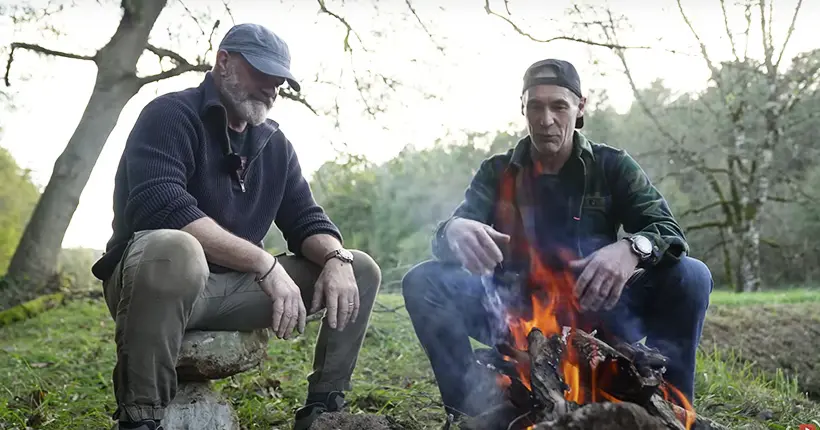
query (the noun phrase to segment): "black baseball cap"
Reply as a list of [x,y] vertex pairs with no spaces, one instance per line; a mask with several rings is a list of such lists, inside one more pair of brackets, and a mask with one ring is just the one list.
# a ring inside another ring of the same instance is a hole
[[300,85],[290,70],[291,58],[288,45],[285,41],[268,29],[258,24],[242,23],[231,28],[220,43],[219,49],[240,54],[257,70],[267,75],[284,78],[295,91],[300,91]]
[[[529,88],[536,85],[555,85],[567,88],[581,99],[582,96],[580,78],[575,68],[570,62],[557,59],[545,59],[537,62],[528,67],[524,75],[523,82],[522,94]],[[585,120],[581,117],[576,119],[576,128],[582,128]]]

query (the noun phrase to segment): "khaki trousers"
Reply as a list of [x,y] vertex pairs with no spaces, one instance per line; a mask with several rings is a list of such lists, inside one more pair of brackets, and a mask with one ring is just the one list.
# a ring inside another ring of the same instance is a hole
[[[103,283],[106,302],[116,325],[117,362],[112,376],[118,407],[113,419],[128,420],[163,419],[165,408],[175,396],[177,388],[175,368],[183,334],[187,330],[215,330],[248,331],[272,326],[272,301],[256,284],[254,274],[237,272],[210,273],[201,244],[191,235],[180,230],[154,230],[135,233],[111,278]],[[374,302],[381,282],[381,273],[376,263],[365,252],[353,251],[355,259],[353,266],[360,294],[360,312],[355,324],[350,324],[342,331],[334,330],[323,320],[315,348],[313,371],[308,377],[309,392],[347,391],[351,389],[350,381],[365,334]],[[279,262],[300,288],[305,306],[309,309],[316,281],[322,268],[306,259],[282,255]]]

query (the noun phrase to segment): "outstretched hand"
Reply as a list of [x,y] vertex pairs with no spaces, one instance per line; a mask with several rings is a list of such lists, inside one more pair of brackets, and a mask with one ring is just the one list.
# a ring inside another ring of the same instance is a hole
[[360,304],[359,292],[352,265],[336,259],[330,259],[325,265],[316,282],[311,307],[311,313],[318,312],[324,303],[327,313],[327,321],[332,329],[344,330],[348,323],[353,323],[357,320]]
[[457,258],[466,269],[474,274],[480,275],[491,273],[497,264],[501,263],[504,257],[502,250],[510,241],[510,236],[502,233],[483,223],[465,218],[457,218],[451,221],[445,232],[447,241]]
[[597,311],[602,308],[606,310],[612,309],[619,300],[626,283],[632,275],[639,262],[638,258],[632,251],[629,243],[622,240],[600,249],[586,258],[569,262],[570,268],[583,271],[577,280],[574,292],[583,311]]

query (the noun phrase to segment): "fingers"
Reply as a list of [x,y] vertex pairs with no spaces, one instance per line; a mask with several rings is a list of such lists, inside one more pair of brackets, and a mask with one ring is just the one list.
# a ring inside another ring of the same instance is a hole
[[488,266],[493,267],[502,261],[504,257],[502,252],[499,246],[492,238],[490,233],[486,230],[482,233],[479,233],[477,239],[479,246],[488,260]]
[[599,268],[596,272],[596,276],[591,282],[582,300],[585,304],[581,305],[585,310],[594,312],[599,310],[609,295],[613,283],[613,279],[606,271]]
[[291,295],[286,302],[285,312],[281,328],[281,336],[285,339],[289,339],[298,321],[298,307],[296,304],[295,296]]
[[489,237],[496,243],[500,245],[510,243],[510,236],[506,234],[499,232],[491,227],[487,226],[485,230]]
[[314,293],[312,299],[310,312],[314,313],[321,309],[322,301],[324,296],[324,292],[323,283],[318,282],[315,284]]
[[357,287],[353,294],[353,298],[354,304],[353,311],[351,317],[351,323],[355,323],[358,317],[360,305],[360,300],[358,288]]
[[[471,236],[464,239],[466,247],[473,252],[480,273],[491,271],[494,268],[498,261],[501,261],[501,253],[497,246],[484,234],[480,233],[476,236]],[[498,254],[497,260],[493,254],[497,252]],[[482,237],[487,243],[482,242]],[[490,248],[486,248],[488,244]]]
[[574,291],[576,299],[581,299],[585,294],[587,289],[590,282],[594,277],[597,268],[597,264],[586,264],[581,274],[577,279]]
[[276,297],[273,302],[273,306],[272,327],[273,331],[279,336],[279,330],[281,326],[281,322],[284,312],[284,298],[280,297]]
[[337,326],[338,304],[338,295],[332,287],[328,291],[328,295],[326,299],[326,317],[329,324],[331,328],[335,329]]
[[[598,294],[602,286],[602,284],[605,279],[599,265],[595,265],[595,272],[589,280],[584,290],[583,294],[579,299],[580,304],[582,309],[586,311],[594,310],[594,306],[597,300],[599,300]],[[588,268],[594,267],[591,264]]]
[[297,326],[299,334],[303,334],[305,329],[306,323],[307,312],[301,297],[297,300],[298,306],[298,326]]
[[568,265],[572,269],[582,269],[588,265],[590,260],[589,257],[583,259],[570,261]]
[[474,274],[481,274],[483,271],[480,263],[473,250],[469,247],[457,246],[454,250],[458,258],[458,259],[467,270]]
[[615,281],[613,288],[610,291],[609,295],[606,300],[604,304],[604,309],[609,310],[615,307],[619,300],[624,288],[626,284],[626,280]]
[[348,305],[353,303],[349,299],[347,294],[340,294],[338,297],[338,305],[337,326],[339,331],[344,330],[352,310],[352,306]]

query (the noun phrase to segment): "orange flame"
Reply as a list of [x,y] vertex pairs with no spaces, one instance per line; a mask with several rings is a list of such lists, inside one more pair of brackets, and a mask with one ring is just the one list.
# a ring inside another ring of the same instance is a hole
[[[547,337],[557,334],[566,334],[564,325],[568,326],[567,346],[560,357],[559,368],[562,379],[569,388],[564,394],[567,400],[580,404],[602,401],[617,402],[621,401],[603,388],[610,386],[611,378],[618,375],[618,366],[614,361],[604,365],[597,363],[585,363],[581,367],[578,353],[572,345],[572,337],[576,332],[576,319],[579,312],[579,305],[574,293],[575,280],[573,274],[563,265],[563,269],[551,270],[533,248],[527,245],[521,229],[517,226],[521,216],[516,207],[516,180],[514,174],[507,171],[501,181],[496,215],[502,229],[508,229],[515,244],[514,251],[528,253],[530,265],[526,284],[529,288],[533,314],[527,317],[508,313],[507,320],[512,336],[513,346],[522,352],[528,349],[527,335],[536,327]],[[672,404],[678,418],[690,430],[695,420],[694,410],[683,394],[668,382],[662,389],[663,397]],[[522,383],[531,390],[529,366],[525,363],[516,363],[516,369]],[[569,262],[574,256],[562,252],[558,257],[564,262]],[[503,388],[510,385],[511,380],[507,377],[497,379]]]
[[[559,322],[559,316],[568,322],[567,346],[560,359],[559,368],[562,379],[569,388],[563,395],[567,400],[580,404],[592,403],[601,401],[618,402],[622,401],[604,390],[611,378],[618,374],[617,362],[612,361],[605,364],[595,363],[582,367],[576,350],[572,346],[571,339],[575,332],[579,306],[573,290],[575,281],[569,269],[554,272],[541,263],[541,259],[531,250],[532,256],[528,282],[531,287],[532,316],[528,318],[511,314],[507,315],[514,347],[525,352],[528,348],[527,336],[533,328],[538,328],[546,336],[565,333],[565,329]],[[694,410],[683,394],[670,384],[665,383],[662,389],[663,397],[672,404],[678,419],[690,430],[695,420]],[[531,390],[530,367],[520,363],[516,365],[521,383]],[[511,381],[507,380],[498,382],[507,386]]]

